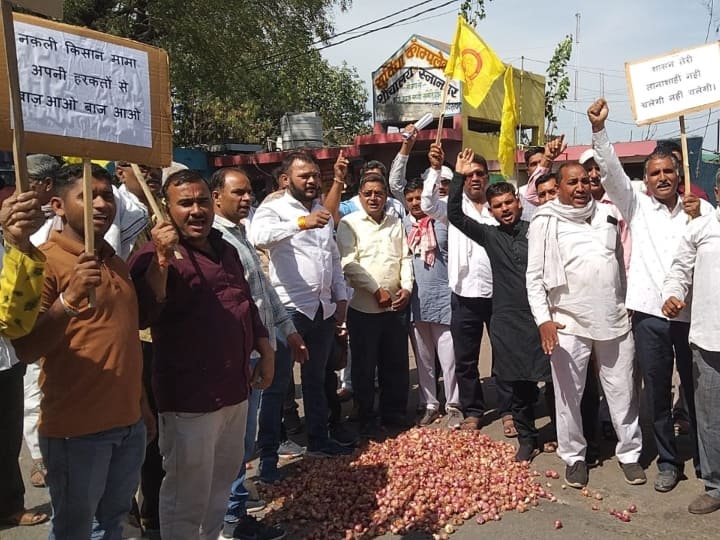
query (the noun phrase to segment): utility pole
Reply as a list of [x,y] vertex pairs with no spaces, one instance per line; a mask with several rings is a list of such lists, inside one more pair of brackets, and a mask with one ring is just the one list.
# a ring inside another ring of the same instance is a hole
[[[578,88],[579,70],[578,68],[580,59],[579,50],[579,35],[580,19],[581,15],[578,11],[575,15],[576,19],[575,44],[575,50],[576,54],[575,57],[576,65],[574,87],[574,97],[575,109],[578,105]],[[577,136],[577,126],[578,122],[577,118],[578,114],[574,111],[573,116],[573,145],[577,144],[576,138]]]

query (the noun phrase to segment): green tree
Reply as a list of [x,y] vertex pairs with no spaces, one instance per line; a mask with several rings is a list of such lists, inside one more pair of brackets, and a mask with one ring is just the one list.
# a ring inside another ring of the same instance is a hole
[[562,104],[567,98],[570,87],[570,80],[567,72],[567,68],[572,52],[573,35],[567,35],[556,47],[547,69],[547,76],[545,98],[545,115],[547,122],[547,133],[551,133],[557,120],[556,112],[558,107],[562,107]]
[[327,40],[333,33],[331,13],[335,5],[347,10],[350,0],[65,0],[65,22],[85,26],[160,47],[168,51],[170,60],[175,142],[179,145],[203,145],[229,141],[264,143],[268,138],[275,139],[279,133],[279,119],[284,113],[314,110],[322,115],[327,143],[350,141],[354,135],[367,130],[370,115],[365,108],[367,95],[356,72],[346,66],[332,66],[321,57],[314,46]]
[[470,25],[474,26],[481,20],[486,18],[485,0],[463,0],[460,7],[460,12],[469,23]]

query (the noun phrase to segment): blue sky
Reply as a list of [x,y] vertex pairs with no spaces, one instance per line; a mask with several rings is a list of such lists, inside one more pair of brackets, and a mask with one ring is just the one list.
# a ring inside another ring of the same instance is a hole
[[[576,34],[576,13],[580,13],[579,45],[575,45],[569,71],[573,88],[565,105],[568,110],[559,114],[558,129],[571,143],[586,144],[590,142],[590,131],[584,111],[603,89],[611,108],[608,129],[612,140],[655,138],[679,136],[679,125],[676,119],[640,128],[633,123],[624,71],[624,63],[706,43],[712,0],[628,0],[531,2],[524,0],[494,0],[486,3],[487,18],[478,24],[477,31],[503,61],[521,68],[521,57],[525,56],[525,69],[544,74],[556,44],[567,34]],[[370,74],[414,33],[448,42],[452,40],[459,1],[420,17],[412,21],[324,50],[323,55],[333,64],[345,63],[356,68],[370,92]],[[354,0],[349,12],[335,11],[335,29],[339,32],[417,4],[420,0]],[[715,150],[719,108],[709,111],[687,115],[686,120],[689,135],[706,135],[703,148]],[[393,18],[389,22],[431,7],[443,4],[444,0],[437,0]],[[719,2],[715,23],[710,25],[708,41],[718,40],[715,30],[720,14]],[[577,72],[577,97],[574,89]]]

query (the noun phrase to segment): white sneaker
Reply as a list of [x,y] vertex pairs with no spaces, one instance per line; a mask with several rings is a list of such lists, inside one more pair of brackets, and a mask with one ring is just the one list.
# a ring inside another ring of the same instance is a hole
[[448,429],[458,429],[463,421],[464,417],[463,413],[455,407],[451,406],[447,406],[446,409],[448,418],[447,421],[447,425]]

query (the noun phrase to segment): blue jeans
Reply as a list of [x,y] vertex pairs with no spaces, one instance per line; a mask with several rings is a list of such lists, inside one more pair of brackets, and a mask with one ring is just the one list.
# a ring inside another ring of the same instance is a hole
[[139,484],[141,468],[145,453],[146,434],[143,419],[131,426],[112,429],[84,436],[64,438],[39,437],[40,448],[47,471],[46,481],[49,489],[53,514],[49,540],[121,540],[124,521],[130,509],[134,494]]
[[[312,320],[296,310],[288,309],[298,333],[303,337],[309,353],[309,359],[301,366],[301,381],[309,450],[320,449],[328,443],[328,407],[324,389],[325,371],[335,331],[335,321],[334,316],[324,320],[321,306]],[[260,452],[260,477],[273,473],[277,469],[278,456],[277,452],[281,439],[281,423],[283,402],[293,367],[293,361],[287,343],[282,337],[278,336],[275,360],[275,374],[271,386],[263,391],[260,406],[258,441]]]
[[[244,458],[242,466],[237,476],[232,485],[226,513],[224,520],[230,522],[235,521],[246,514],[246,502],[249,497],[249,493],[244,486],[244,482],[246,477],[246,465],[253,455],[257,431],[258,421],[258,413],[262,391],[254,388],[252,388],[248,397],[248,412],[244,443]],[[259,361],[259,357],[254,357],[250,359],[250,365],[251,373]]]

